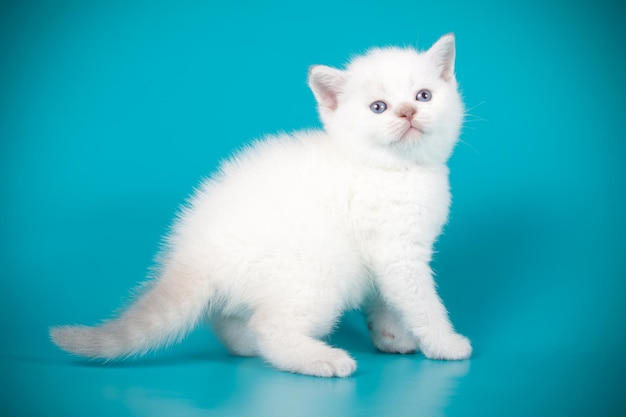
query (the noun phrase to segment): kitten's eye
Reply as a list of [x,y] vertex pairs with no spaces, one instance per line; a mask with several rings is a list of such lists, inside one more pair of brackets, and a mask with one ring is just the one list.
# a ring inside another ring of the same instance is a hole
[[381,101],[376,101],[370,105],[370,109],[375,113],[377,113],[379,114],[384,112],[387,108],[387,106],[385,102]]
[[432,95],[431,91],[424,89],[425,90],[421,90],[417,93],[416,100],[424,102],[427,102],[431,100],[432,96]]

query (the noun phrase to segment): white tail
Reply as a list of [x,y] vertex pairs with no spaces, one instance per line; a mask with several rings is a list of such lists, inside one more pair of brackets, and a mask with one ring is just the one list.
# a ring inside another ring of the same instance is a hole
[[212,286],[209,279],[177,268],[166,268],[159,279],[149,284],[133,304],[117,318],[94,327],[84,326],[63,326],[51,328],[50,333],[52,339],[61,349],[81,356],[93,358],[112,359],[139,354],[179,341],[192,329],[207,310],[212,293]]

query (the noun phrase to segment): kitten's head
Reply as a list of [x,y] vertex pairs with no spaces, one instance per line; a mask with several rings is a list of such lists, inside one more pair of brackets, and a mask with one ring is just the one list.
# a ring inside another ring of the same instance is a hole
[[386,164],[401,161],[414,162],[422,164],[439,164],[447,161],[458,138],[464,111],[454,73],[455,48],[453,34],[442,36],[428,51],[420,53],[413,49],[388,48],[371,50],[366,54],[352,60],[345,70],[322,66],[312,66],[309,73],[309,84],[318,102],[320,116],[327,132],[348,151],[359,157]]

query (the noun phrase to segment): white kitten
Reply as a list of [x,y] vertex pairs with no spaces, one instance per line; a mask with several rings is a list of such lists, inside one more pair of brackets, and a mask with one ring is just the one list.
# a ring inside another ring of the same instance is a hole
[[199,321],[210,318],[219,337],[234,355],[259,355],[280,370],[319,376],[348,376],[356,370],[356,362],[343,350],[332,347],[320,340],[331,331],[344,310],[363,308],[374,344],[382,351],[404,353],[421,350],[426,357],[437,359],[465,359],[472,354],[469,340],[455,332],[436,290],[429,264],[435,241],[447,219],[450,198],[446,163],[458,138],[464,111],[454,74],[454,35],[445,35],[426,52],[397,48],[375,49],[353,60],[344,71],[318,65],[310,69],[309,83],[317,100],[325,130],[277,136],[256,143],[223,165],[219,173],[200,187],[173,227],[156,276],[134,303],[117,318],[95,327],[71,326],[51,328],[52,340],[64,350],[87,357],[111,359],[142,353],[181,339]]

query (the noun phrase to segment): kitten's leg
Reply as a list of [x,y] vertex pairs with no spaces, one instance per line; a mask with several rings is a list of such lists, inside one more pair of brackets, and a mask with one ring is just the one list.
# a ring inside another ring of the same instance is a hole
[[313,314],[309,314],[298,308],[281,309],[273,308],[260,310],[254,313],[249,324],[256,337],[260,355],[276,368],[290,372],[322,377],[345,377],[350,375],[356,370],[356,362],[342,349],[334,348],[311,336],[314,321],[320,318]]
[[404,325],[399,314],[391,310],[380,297],[375,297],[368,302],[365,310],[367,318],[367,325],[371,339],[378,350],[382,352],[391,353],[398,353],[402,354],[415,353],[418,349],[417,339]]
[[258,349],[255,337],[248,327],[246,319],[240,317],[230,316],[225,316],[215,312],[211,317],[212,326],[217,336],[227,348],[231,354],[238,356],[258,356]]
[[469,340],[465,337],[455,332],[451,323],[444,305],[436,292],[431,270],[427,262],[418,260],[408,261],[404,256],[402,261],[385,263],[384,267],[377,268],[379,272],[379,289],[386,302],[394,306],[403,317],[405,323],[417,339],[420,348],[426,357],[433,359],[459,360],[468,358],[471,354],[472,349]]

